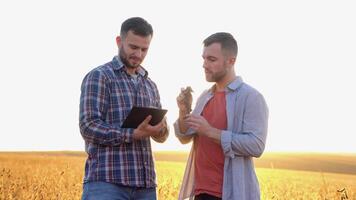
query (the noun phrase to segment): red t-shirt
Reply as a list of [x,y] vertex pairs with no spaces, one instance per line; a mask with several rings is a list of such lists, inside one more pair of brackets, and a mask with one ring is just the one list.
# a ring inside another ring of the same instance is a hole
[[[195,189],[194,194],[197,195],[202,193],[206,193],[218,197],[222,197],[223,172],[224,164],[224,155],[220,144],[215,142],[211,139],[205,136],[196,136],[194,140],[195,144],[195,150],[196,154],[195,161]],[[225,96],[225,92],[215,92],[213,97],[209,101],[202,112],[202,116],[208,121],[210,125],[214,127],[222,130],[226,130],[227,126],[226,103]]]

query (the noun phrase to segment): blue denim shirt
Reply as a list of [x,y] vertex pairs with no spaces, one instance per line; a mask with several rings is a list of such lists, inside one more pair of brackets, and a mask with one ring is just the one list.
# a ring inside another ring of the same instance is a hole
[[[268,108],[263,97],[258,91],[242,81],[242,77],[238,77],[225,88],[226,93],[227,129],[221,132],[221,146],[225,155],[224,166],[222,200],[256,200],[260,199],[260,191],[258,181],[254,170],[253,157],[260,157],[264,151],[267,133],[268,121]],[[193,199],[194,191],[194,160],[195,154],[193,145],[188,160],[181,188],[178,199]],[[214,87],[202,93],[197,102],[192,114],[200,115],[207,103],[213,95]],[[179,129],[178,119],[174,125],[176,137],[183,143],[187,143],[193,140],[195,134],[193,130],[189,128],[186,133],[181,133]]]

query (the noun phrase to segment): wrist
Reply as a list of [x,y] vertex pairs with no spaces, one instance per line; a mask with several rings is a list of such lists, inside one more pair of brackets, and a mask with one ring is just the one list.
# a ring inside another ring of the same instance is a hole
[[221,138],[220,137],[221,130],[216,128],[211,128],[211,131],[210,129],[208,137],[215,139]]
[[185,111],[181,110],[179,110],[179,119],[184,120],[185,118],[189,113]]
[[182,110],[179,110],[179,115],[182,116],[186,115],[188,113]]
[[142,135],[140,130],[136,129],[134,129],[133,134],[133,139],[138,140],[139,138],[140,140],[142,136],[140,135]]

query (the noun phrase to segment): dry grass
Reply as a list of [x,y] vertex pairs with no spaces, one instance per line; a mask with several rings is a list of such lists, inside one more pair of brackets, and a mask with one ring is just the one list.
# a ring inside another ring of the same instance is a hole
[[67,157],[40,155],[34,155],[28,154],[24,155],[20,154],[0,154],[0,200],[23,199],[25,200],[30,199],[79,199],[79,195],[81,194],[81,180],[83,176],[83,158],[79,157]]
[[348,199],[356,199],[356,175],[350,175],[329,173],[287,170],[275,169],[263,169],[259,168],[257,171],[261,189],[261,193],[262,199],[270,200],[271,199],[295,200],[299,199],[312,200],[340,200],[347,195]]
[[[85,157],[80,153],[21,153],[0,153],[0,200],[23,199],[80,199],[82,188],[83,170]],[[258,168],[257,172],[260,183],[262,199],[286,199],[290,200],[297,199],[308,199],[332,200],[347,199],[356,199],[356,175],[302,171],[275,169]],[[176,199],[183,174],[185,163],[183,162],[161,161],[163,157],[158,154],[156,165],[159,186],[157,190],[159,198],[165,200]],[[175,157],[184,160],[184,156],[180,155]]]

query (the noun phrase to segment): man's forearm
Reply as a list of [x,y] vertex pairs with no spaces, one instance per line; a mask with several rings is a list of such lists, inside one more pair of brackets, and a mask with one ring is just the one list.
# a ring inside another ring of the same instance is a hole
[[213,139],[213,141],[219,144],[221,143],[221,132],[223,132],[219,129],[213,127],[208,131],[207,136],[212,139]]
[[179,124],[179,128],[181,133],[186,133],[188,129],[187,125],[186,125],[185,121],[184,121],[187,114],[184,112],[180,111],[179,114],[179,120],[178,118],[179,123],[177,124]]
[[161,143],[165,142],[169,135],[169,127],[164,127],[160,132],[158,135],[152,136],[151,136],[153,140],[155,140],[157,142]]

